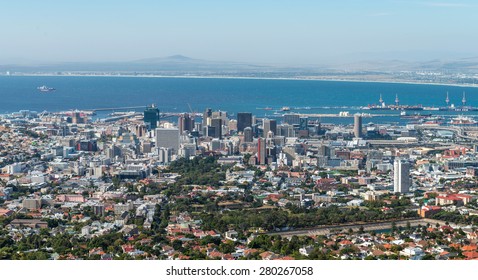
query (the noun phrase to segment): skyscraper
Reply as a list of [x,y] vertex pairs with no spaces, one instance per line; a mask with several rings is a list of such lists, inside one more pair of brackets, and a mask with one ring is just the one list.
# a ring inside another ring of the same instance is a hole
[[295,124],[299,124],[300,120],[300,115],[298,114],[284,114],[283,117],[283,122],[287,124],[293,125]]
[[203,136],[208,137],[210,137],[215,138],[216,134],[215,129],[215,127],[209,126],[205,126],[201,129],[203,129]]
[[299,130],[308,130],[308,118],[306,117],[303,117],[299,118]]
[[178,124],[180,132],[181,133],[183,133],[185,131],[189,131],[189,132],[193,131],[194,127],[194,119],[190,117],[191,116],[187,113],[180,115],[178,119]]
[[404,193],[408,193],[410,188],[411,183],[410,176],[410,163],[404,161],[399,158],[397,158],[394,162],[394,192]]
[[159,110],[153,103],[150,107],[146,108],[146,109],[144,112],[144,123],[146,123],[148,127],[149,130],[156,129],[157,127],[157,125],[160,119]]
[[156,147],[161,148],[167,148],[171,149],[174,154],[178,154],[177,153],[179,149],[179,141],[180,137],[179,130],[178,128],[157,128],[156,131]]
[[211,137],[215,138],[219,138],[219,140],[222,136],[222,119],[220,118],[213,118],[211,121],[211,127],[214,127],[214,131],[215,131],[214,135]]
[[355,114],[354,117],[354,136],[357,138],[361,138],[362,136],[362,116],[359,114]]
[[277,132],[277,124],[276,120],[268,119],[263,119],[263,137],[267,137],[269,131],[270,133],[270,131],[275,135]]
[[245,112],[241,112],[237,114],[237,131],[239,132],[243,132],[246,127],[251,127],[252,125],[252,113]]
[[286,137],[295,137],[295,131],[293,125],[287,124],[281,124],[283,125],[279,125],[277,131],[277,135],[283,136]]
[[203,127],[208,126],[206,125],[210,125],[210,120],[212,116],[212,110],[209,108],[208,107],[205,111],[204,115],[203,113],[202,123]]
[[244,136],[244,142],[253,142],[253,132],[251,127],[246,127],[243,132]]
[[266,164],[266,143],[265,139],[260,137],[258,140],[257,153],[259,164],[262,165]]
[[309,135],[308,122],[308,118],[306,117],[302,117],[300,118],[299,119],[299,128],[298,133],[299,131],[299,137],[308,137]]

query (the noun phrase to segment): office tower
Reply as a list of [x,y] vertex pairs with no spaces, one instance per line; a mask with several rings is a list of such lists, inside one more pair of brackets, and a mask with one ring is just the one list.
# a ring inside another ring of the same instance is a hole
[[178,122],[179,130],[181,134],[185,131],[189,131],[189,132],[193,131],[194,127],[194,119],[190,117],[191,116],[187,113],[183,114],[181,114],[178,119]]
[[151,106],[145,109],[144,114],[144,123],[146,123],[148,127],[149,130],[152,130],[157,128],[159,120],[160,120],[159,110],[153,103]]
[[299,124],[300,120],[300,115],[298,114],[284,114],[283,117],[283,123],[290,124],[290,125]]
[[168,163],[171,161],[172,151],[170,148],[159,148],[158,151],[158,162],[161,163]]
[[278,127],[277,131],[278,133],[276,134],[282,136],[287,137],[295,137],[295,131],[293,125],[287,124],[283,124],[279,126]]
[[244,128],[243,132],[244,136],[244,142],[253,142],[253,132],[251,127],[248,127]]
[[208,107],[205,111],[204,115],[203,113],[202,123],[203,127],[208,126],[206,125],[210,125],[210,121],[212,116],[212,110],[209,108]]
[[394,160],[394,192],[404,193],[408,193],[410,188],[411,182],[409,175],[410,177],[410,163],[409,163],[398,158]]
[[355,114],[354,117],[354,136],[357,138],[361,138],[362,136],[362,116],[359,114]]
[[322,144],[323,145],[318,146],[318,155],[321,156],[329,157],[331,154],[331,150],[330,146]]
[[299,118],[299,137],[307,137],[309,136],[308,123],[308,119],[307,117],[301,118],[303,117]]
[[159,148],[170,148],[175,155],[178,152],[179,148],[179,140],[180,138],[179,129],[175,128],[157,128],[156,131],[156,147]]
[[146,135],[147,131],[147,126],[144,124],[136,124],[134,128],[134,132],[138,137],[142,137]]
[[252,113],[245,112],[241,112],[237,114],[237,131],[239,132],[243,132],[246,127],[251,127],[252,125]]
[[207,126],[203,127],[203,136],[208,137],[214,138],[215,136],[215,127],[210,126]]
[[86,116],[84,117],[82,117],[82,114],[80,112],[76,111],[72,113],[72,115],[71,119],[72,119],[71,123],[75,124],[79,124],[86,123]]
[[[222,123],[223,123],[221,118],[213,118],[211,121],[211,127],[214,127],[214,135],[211,137],[215,138],[219,138],[219,140],[222,136]],[[210,134],[209,136],[211,136]]]
[[276,120],[268,119],[263,119],[263,137],[267,137],[268,133],[270,131],[275,135],[277,131],[277,124]]
[[193,129],[199,132],[202,131],[202,127],[203,129],[202,123],[195,123],[194,127],[196,127]]
[[260,137],[259,139],[258,137],[257,153],[259,164],[262,165],[266,164],[266,143],[265,139]]
[[228,124],[227,122],[228,132],[234,131],[237,131],[237,120],[231,119],[233,120],[229,120]]
[[308,130],[308,118],[306,117],[302,117],[304,118],[299,118],[299,130]]

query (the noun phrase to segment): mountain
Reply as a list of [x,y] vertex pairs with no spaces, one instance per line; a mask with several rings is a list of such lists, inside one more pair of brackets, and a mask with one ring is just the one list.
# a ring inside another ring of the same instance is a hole
[[158,73],[176,73],[193,72],[191,73],[216,72],[256,71],[272,67],[242,63],[230,62],[212,61],[196,59],[180,55],[175,55],[167,57],[151,58],[122,62],[95,62],[91,63],[83,62],[72,62],[53,64],[19,65],[14,64],[6,65],[0,65],[0,71],[23,72],[139,72],[143,73],[147,72]]
[[60,72],[114,74],[112,73],[171,75],[215,75],[269,77],[295,77],[347,73],[353,72],[358,73],[367,72],[386,73],[406,71],[419,71],[465,73],[478,73],[478,57],[471,56],[457,59],[439,59],[417,60],[369,58],[353,62],[349,62],[322,64],[310,64],[306,66],[290,67],[292,66],[263,65],[235,62],[202,60],[181,55],[174,55],[166,57],[157,57],[121,62],[73,62],[50,64],[16,64],[0,65],[0,72],[43,73],[56,73]]

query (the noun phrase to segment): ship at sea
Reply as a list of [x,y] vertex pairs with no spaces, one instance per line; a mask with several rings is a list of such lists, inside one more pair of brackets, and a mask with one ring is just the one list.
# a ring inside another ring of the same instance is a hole
[[405,111],[402,111],[400,114],[400,118],[403,119],[423,119],[428,118],[432,116],[432,114],[421,114],[417,113],[413,114],[409,114]]
[[41,92],[49,92],[57,90],[54,88],[48,87],[45,85],[37,87],[37,91],[38,90]]
[[456,125],[474,125],[478,123],[477,121],[470,117],[465,116],[461,115],[455,118],[452,118],[449,124]]
[[446,102],[446,107],[424,106],[420,104],[416,105],[401,105],[397,94],[395,98],[395,103],[390,105],[386,105],[381,94],[380,96],[379,103],[361,107],[361,109],[368,110],[389,110],[412,111],[448,111],[459,112],[478,111],[478,107],[475,107],[467,105],[467,101],[466,96],[464,91],[463,96],[461,100],[462,106],[455,106],[455,104],[450,103],[450,99],[447,91],[445,102]]
[[413,111],[421,111],[424,109],[422,105],[401,105],[397,94],[395,100],[395,105],[386,105],[384,101],[383,100],[382,95],[380,95],[379,104],[377,105],[375,104],[369,105],[365,107],[361,107],[361,109],[370,110],[392,110]]

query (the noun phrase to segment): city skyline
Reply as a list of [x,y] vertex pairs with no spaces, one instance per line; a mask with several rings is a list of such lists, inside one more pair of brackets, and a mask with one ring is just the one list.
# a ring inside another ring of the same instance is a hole
[[223,3],[216,1],[184,1],[180,3],[143,1],[141,6],[135,3],[104,1],[100,3],[90,1],[74,4],[57,1],[24,1],[4,3],[0,16],[0,23],[5,27],[0,32],[3,42],[0,64],[28,63],[97,62],[129,61],[153,57],[165,57],[179,54],[204,60],[297,65],[336,63],[365,59],[394,59],[417,60],[476,57],[474,46],[478,40],[473,37],[474,15],[478,7],[473,1],[448,2],[434,1],[366,1],[343,1],[339,3],[309,3],[301,1],[295,3],[264,1],[259,2]]

